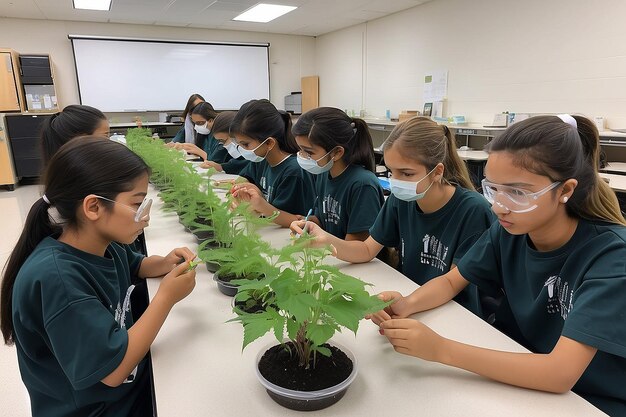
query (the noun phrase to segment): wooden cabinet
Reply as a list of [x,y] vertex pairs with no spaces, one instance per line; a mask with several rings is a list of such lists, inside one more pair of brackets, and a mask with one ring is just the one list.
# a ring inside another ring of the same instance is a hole
[[18,53],[9,49],[0,49],[0,112],[22,111],[21,103],[23,103],[21,88],[19,78]]
[[3,115],[0,115],[0,186],[7,186],[12,191],[17,181],[15,174],[14,165],[9,142],[7,136],[7,132],[5,128]]
[[302,107],[301,111],[304,113],[309,110],[319,107],[319,76],[309,76],[301,78],[302,100]]

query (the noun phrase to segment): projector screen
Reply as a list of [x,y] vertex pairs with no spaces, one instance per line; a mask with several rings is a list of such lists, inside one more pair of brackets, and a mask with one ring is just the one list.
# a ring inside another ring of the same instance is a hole
[[252,99],[269,99],[269,44],[197,43],[193,42],[90,37],[75,35],[69,35],[72,42],[81,103],[95,107],[106,112],[164,111],[184,109],[190,94],[199,93],[218,110],[237,110],[244,103]]

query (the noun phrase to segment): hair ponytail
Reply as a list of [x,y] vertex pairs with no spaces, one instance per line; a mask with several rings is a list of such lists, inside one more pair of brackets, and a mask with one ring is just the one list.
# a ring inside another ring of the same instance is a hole
[[396,145],[406,149],[406,156],[421,163],[430,171],[439,163],[444,164],[444,172],[443,177],[446,182],[474,191],[475,187],[471,181],[466,165],[458,156],[456,142],[450,131],[446,126],[440,125],[426,117],[416,116],[398,124],[393,130],[384,144],[384,152]]
[[281,144],[281,149],[286,152],[293,154],[297,153],[299,150],[299,148],[292,132],[292,124],[291,115],[285,111],[281,110],[278,110],[284,124],[284,140]]
[[99,110],[93,107],[84,105],[70,105],[46,120],[43,125],[41,133],[41,149],[44,169],[49,162],[53,155],[66,143],[70,140],[78,136],[90,135],[94,133],[100,123],[107,120],[105,115]]
[[569,179],[576,179],[578,184],[566,205],[567,213],[573,217],[595,220],[600,220],[612,223],[626,225],[616,195],[598,174],[599,162],[599,134],[594,124],[587,118],[580,116],[574,116],[577,129],[555,116],[536,116],[511,126],[501,135],[495,138],[487,147],[488,152],[506,151],[511,154],[516,165],[531,172],[548,177],[553,181],[565,181]]
[[360,165],[375,173],[373,142],[366,122],[361,119],[348,117],[345,112],[339,109],[331,107],[320,107],[309,111],[300,116],[292,130],[293,134],[299,136],[307,136],[311,143],[321,147],[327,152],[339,146],[344,147],[344,155],[342,159],[348,164]]
[[285,152],[293,154],[297,153],[299,149],[291,132],[291,116],[286,112],[277,110],[275,106],[268,100],[264,99],[252,100],[243,104],[237,113],[231,125],[231,135],[240,134],[261,142],[270,137],[274,138],[278,143],[280,149]]
[[626,222],[622,214],[616,194],[605,181],[598,175],[598,171],[600,164],[599,133],[594,123],[585,117],[577,116],[573,116],[577,123],[577,129],[582,145],[582,149],[584,156],[583,166],[578,181],[588,181],[589,185],[588,190],[582,193],[582,199],[575,198],[572,205],[568,203],[567,208],[570,214],[589,219],[599,219],[618,224],[626,225]]
[[0,292],[1,296],[0,307],[0,326],[3,336],[5,344],[11,345],[15,342],[14,338],[12,316],[12,295],[15,279],[22,265],[40,242],[46,237],[61,231],[60,227],[52,224],[48,211],[49,206],[42,197],[34,203],[29,212],[21,234],[15,247],[5,265]]
[[[4,269],[0,293],[0,327],[6,344],[12,344],[15,340],[12,312],[12,295],[15,282],[21,267],[42,240],[48,236],[60,233],[63,227],[78,227],[77,211],[85,196],[95,194],[114,200],[119,193],[131,190],[136,180],[142,175],[149,175],[150,170],[143,160],[123,145],[104,138],[88,137],[83,140],[70,141],[55,154],[48,165],[43,179],[46,200],[42,197],[34,203],[30,210],[20,237],[9,258]],[[55,208],[62,223],[53,223],[48,211],[50,206]],[[104,202],[105,206],[113,204]]]

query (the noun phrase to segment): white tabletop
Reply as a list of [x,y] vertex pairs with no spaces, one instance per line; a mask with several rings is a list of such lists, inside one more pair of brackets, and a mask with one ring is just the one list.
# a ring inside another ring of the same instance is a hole
[[624,162],[609,162],[605,168],[603,168],[603,171],[610,171],[615,172],[626,173],[626,163]]
[[609,180],[608,184],[614,191],[621,192],[626,192],[626,175],[614,174],[600,173],[599,175],[604,178]]
[[[304,414],[282,408],[270,399],[256,378],[254,368],[257,353],[276,341],[269,334],[241,351],[243,332],[239,323],[225,323],[234,316],[231,310],[231,299],[218,291],[210,273],[201,264],[197,270],[197,284],[193,293],[174,307],[152,346],[152,353],[157,409],[159,416],[300,416]],[[517,388],[494,382],[462,370],[398,354],[370,322],[363,321],[357,337],[349,332],[338,334],[333,339],[352,350],[358,360],[358,376],[342,400],[330,407],[307,415],[376,417],[393,415],[456,416],[546,416],[603,415],[600,411],[573,393],[558,395]],[[416,316],[442,335],[464,342],[495,349],[522,352],[526,350],[452,301],[440,308]],[[162,202],[151,186],[149,196],[154,199],[150,225],[146,232],[147,249],[150,254],[165,254],[177,246],[187,246],[195,251],[197,247],[193,235],[185,232],[176,215],[162,212]],[[416,288],[416,284],[378,260],[366,264],[350,265],[332,258],[331,263],[340,264],[343,271],[373,284],[372,293],[391,288],[407,294]],[[284,245],[288,240],[288,231],[271,225],[260,232],[263,237],[274,245]],[[152,297],[158,288],[160,279],[150,279],[147,286]]]
[[462,160],[479,161],[486,161],[488,158],[488,153],[484,151],[480,150],[464,150],[458,149],[457,152],[459,156]]
[[[142,127],[147,127],[170,126],[179,126],[183,123],[163,122],[142,122]],[[133,121],[129,122],[109,123],[110,128],[122,128],[129,127],[131,128],[138,127],[137,123]]]

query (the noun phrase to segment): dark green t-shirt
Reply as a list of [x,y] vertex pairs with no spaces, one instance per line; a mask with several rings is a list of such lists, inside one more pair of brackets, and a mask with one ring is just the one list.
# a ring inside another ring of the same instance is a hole
[[377,177],[371,172],[359,165],[350,165],[342,174],[335,178],[331,177],[329,172],[314,176],[316,194],[318,199],[314,213],[320,221],[324,230],[342,239],[349,233],[369,232],[370,227],[374,224],[384,202],[383,192]]
[[570,241],[556,250],[545,252],[536,251],[527,235],[512,235],[495,222],[458,264],[461,275],[470,282],[489,291],[503,291],[506,296],[496,314],[496,326],[533,352],[550,353],[561,335],[598,349],[596,355],[574,387],[574,391],[611,416],[626,416],[626,227],[595,221],[581,220]]
[[228,152],[226,148],[223,147],[222,143],[215,139],[211,133],[208,135],[198,135],[200,136],[204,136],[203,148],[207,154],[206,160],[213,161],[217,163],[222,164],[231,160],[232,158]]
[[249,161],[242,157],[237,158],[233,158],[221,164],[223,171],[228,174],[233,174],[237,175],[252,162]]
[[146,359],[142,361],[125,383],[113,388],[99,382],[119,366],[126,352],[128,341],[127,329],[134,323],[130,309],[131,276],[137,273],[144,256],[134,252],[126,245],[112,244],[108,246],[105,257],[88,254],[48,236],[41,242],[25,262],[18,273],[13,291],[13,318],[19,367],[23,381],[29,392],[33,416],[49,417],[64,416],[126,416],[135,402],[139,390],[135,381],[144,379]]
[[[457,263],[476,241],[491,225],[495,219],[489,204],[481,194],[457,186],[452,198],[440,209],[432,213],[423,213],[416,202],[406,202],[393,196],[389,196],[370,231],[372,238],[384,246],[398,248],[400,257],[400,271],[416,283],[422,285],[428,281],[449,271],[452,265]],[[470,286],[454,299],[475,313],[482,316],[478,292],[475,287]]]
[[266,159],[256,163],[251,163],[241,171],[240,176],[244,177],[259,187],[267,201],[275,207],[280,210],[293,214],[305,215],[312,206],[314,202],[314,188],[311,175],[300,168],[295,155],[291,155],[275,167],[270,166]]

